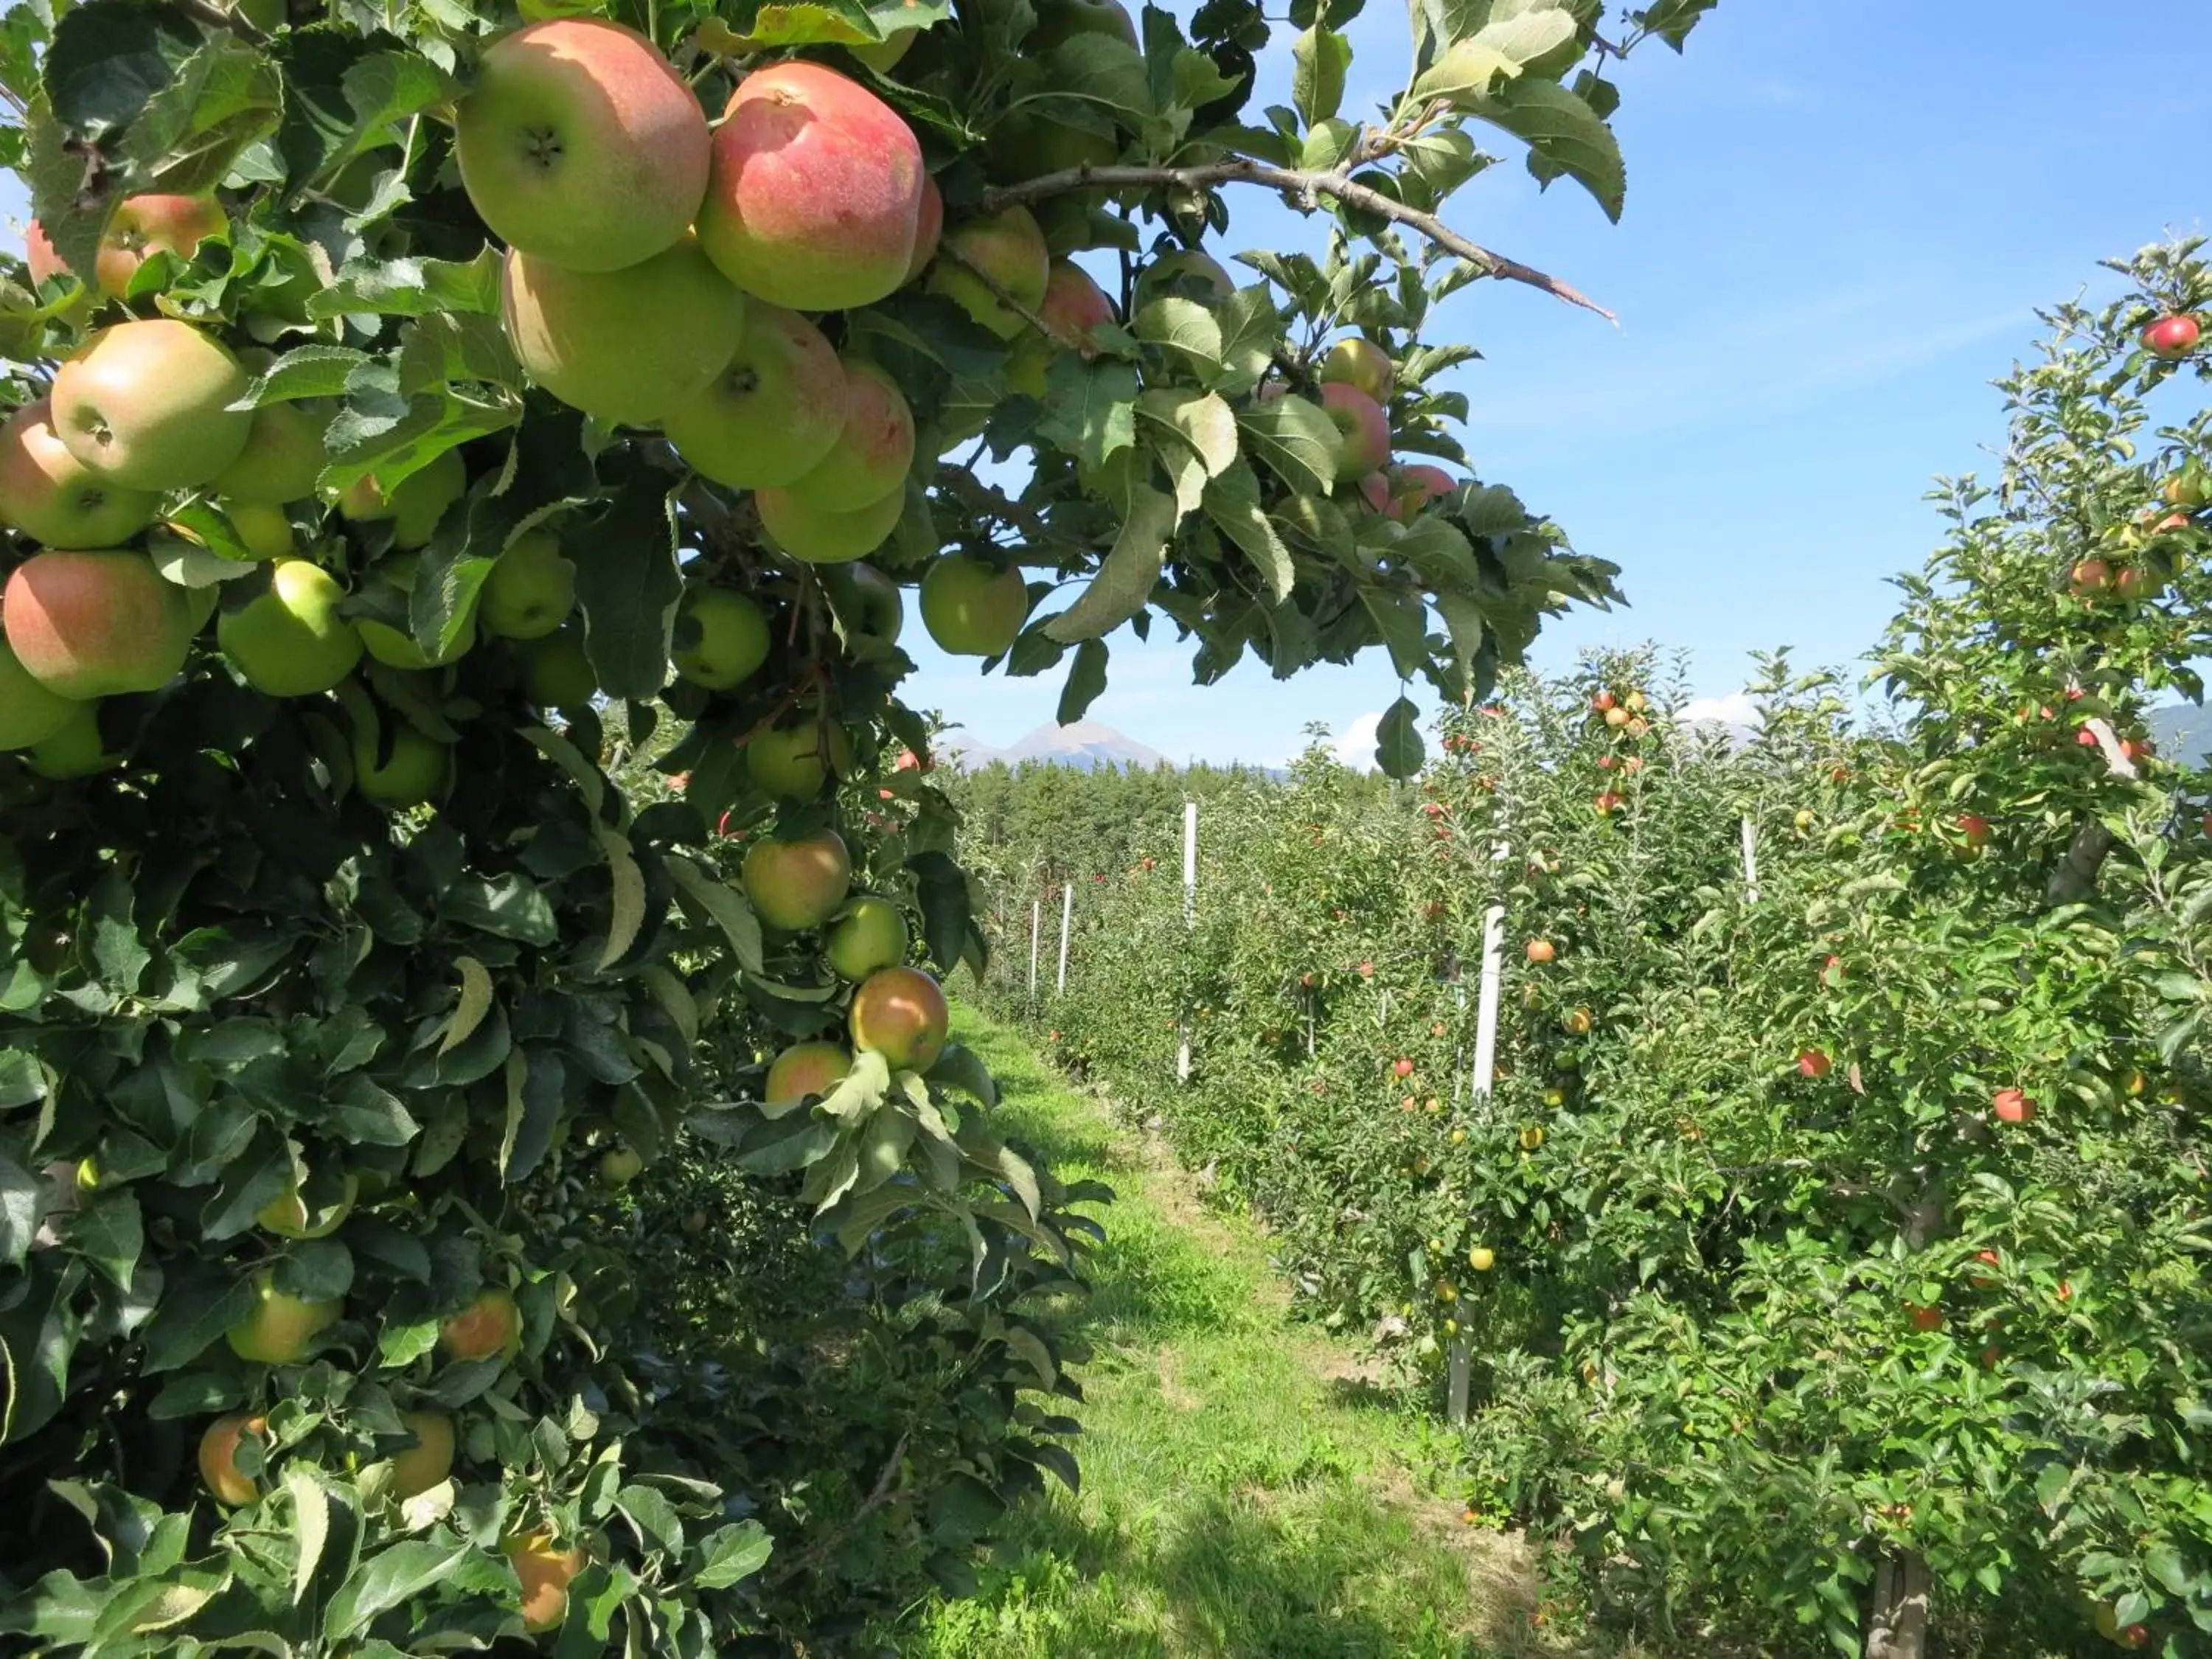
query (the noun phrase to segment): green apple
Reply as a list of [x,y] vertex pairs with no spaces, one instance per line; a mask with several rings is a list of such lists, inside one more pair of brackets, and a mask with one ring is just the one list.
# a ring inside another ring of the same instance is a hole
[[154,520],[160,502],[156,492],[126,489],[94,472],[70,451],[54,428],[50,399],[40,398],[19,407],[0,428],[0,520],[47,547],[83,550],[115,548],[129,541]]
[[458,451],[450,448],[402,479],[387,495],[372,474],[360,479],[341,494],[337,503],[341,515],[355,522],[392,521],[392,546],[400,550],[416,550],[427,545],[444,513],[465,493],[468,480],[465,465]]
[[769,926],[787,931],[799,931],[819,926],[836,912],[849,893],[851,863],[843,841],[832,830],[787,842],[767,838],[751,845],[742,863],[740,878],[744,892],[759,917]]
[[[434,659],[422,648],[411,632],[380,620],[365,617],[356,624],[362,641],[370,657],[386,665],[410,671],[447,665],[465,653],[475,644],[477,617],[473,606],[452,647]],[[417,556],[404,554],[381,562],[376,568],[410,599],[419,565]]]
[[30,745],[25,752],[26,763],[38,775],[56,781],[74,779],[113,769],[121,764],[125,757],[107,748],[100,733],[97,702],[74,702],[63,724],[47,737]]
[[315,1336],[337,1321],[343,1309],[340,1300],[307,1300],[276,1289],[272,1271],[265,1269],[254,1275],[254,1310],[225,1332],[228,1346],[241,1359],[269,1364],[292,1364],[305,1357]]
[[731,488],[756,489],[789,485],[822,461],[838,441],[848,413],[845,372],[827,337],[811,322],[795,313],[757,300],[747,304],[734,354],[704,389],[668,410],[662,428],[683,460],[705,477]]
[[887,644],[896,644],[902,631],[904,611],[902,591],[899,584],[871,564],[855,563],[844,567],[856,598],[858,614],[854,624],[859,631]]
[[718,272],[691,235],[633,265],[612,270],[579,270],[508,250],[502,288],[502,315],[517,356],[532,379],[562,402],[610,424],[650,425],[706,390],[737,349],[743,325],[745,298]]
[[611,1188],[618,1188],[629,1185],[644,1168],[643,1158],[631,1147],[621,1146],[611,1149],[601,1156],[599,1165],[599,1175],[602,1184]]
[[50,739],[64,726],[76,712],[90,706],[55,693],[22,667],[11,647],[0,640],[0,751],[24,750]]
[[398,810],[428,803],[442,789],[448,776],[448,752],[446,747],[406,725],[395,723],[390,730],[390,752],[380,762],[376,743],[356,731],[353,745],[356,786],[363,798],[386,810]]
[[216,634],[220,647],[250,685],[269,696],[290,697],[318,695],[336,687],[359,662],[364,647],[355,624],[338,613],[347,592],[329,573],[307,560],[286,559],[270,568],[268,590],[220,616]]
[[850,513],[902,489],[916,451],[915,425],[909,404],[895,380],[877,364],[858,359],[844,364],[848,413],[837,442],[817,465],[788,488],[804,504],[830,512]]
[[992,658],[1010,648],[1027,620],[1030,600],[1019,567],[1010,564],[1003,568],[965,554],[945,555],[933,562],[921,580],[919,607],[926,630],[940,648],[951,654]]
[[313,496],[319,476],[327,461],[324,439],[337,408],[321,398],[268,404],[253,411],[248,441],[238,459],[213,481],[213,492],[239,501],[276,506]]
[[341,1226],[357,1200],[360,1185],[358,1176],[349,1172],[345,1176],[342,1194],[336,1202],[311,1210],[295,1180],[288,1180],[283,1192],[256,1212],[256,1221],[264,1230],[281,1237],[295,1240],[318,1239],[329,1237]]
[[763,1085],[762,1100],[775,1116],[812,1097],[827,1095],[850,1071],[854,1058],[848,1050],[833,1042],[817,1041],[796,1043],[781,1051],[770,1064]]
[[283,507],[266,502],[223,501],[217,503],[246,549],[257,560],[269,562],[286,556],[293,551],[295,540],[292,525]]
[[852,511],[825,510],[802,500],[788,489],[766,489],[757,491],[754,499],[763,526],[775,545],[788,555],[805,562],[825,564],[848,562],[868,556],[885,542],[905,513],[906,494],[903,489],[892,490],[876,501]]
[[824,939],[824,954],[833,969],[842,979],[857,983],[880,969],[898,965],[904,958],[909,942],[908,928],[902,910],[890,900],[874,895],[861,895],[852,899],[830,926]]
[[1234,281],[1228,270],[1209,255],[1199,249],[1181,249],[1169,252],[1146,266],[1138,276],[1133,301],[1139,310],[1154,300],[1164,297],[1182,297],[1209,305],[1231,298],[1236,291]]
[[770,642],[767,620],[758,606],[747,596],[726,588],[695,585],[687,588],[678,613],[672,659],[677,672],[690,682],[709,690],[729,690],[750,678],[767,660]]
[[944,248],[958,258],[939,257],[931,273],[928,288],[957,302],[977,322],[1003,339],[1012,339],[1028,325],[1019,313],[1006,305],[975,273],[981,270],[1010,296],[1033,313],[1042,301],[1049,280],[1050,254],[1041,228],[1027,210],[1017,204],[989,217],[964,223],[951,230],[944,239]]
[[1081,33],[1097,33],[1120,40],[1134,50],[1140,46],[1136,28],[1129,11],[1116,0],[1041,0],[1036,8],[1036,22],[1024,43],[1026,52],[1042,54]]
[[834,775],[843,775],[851,770],[853,757],[849,740],[842,727],[833,723],[804,720],[793,726],[773,728],[754,734],[744,749],[748,771],[755,785],[771,793],[794,800],[809,800],[817,796]]
[[542,639],[522,642],[516,646],[525,695],[540,708],[588,709],[599,692],[597,677],[588,659],[582,629],[570,624]]
[[574,565],[562,554],[558,538],[550,531],[537,527],[517,538],[496,560],[480,592],[478,617],[486,633],[514,640],[533,640],[553,633],[566,619],[574,607]]
[[1357,388],[1378,404],[1388,404],[1395,386],[1395,364],[1382,347],[1363,337],[1353,337],[1338,340],[1323,356],[1317,378],[1324,383],[1344,383]]
[[392,1495],[404,1502],[444,1483],[450,1476],[457,1449],[457,1433],[453,1419],[441,1413],[410,1410],[401,1414],[401,1422],[414,1437],[414,1444],[392,1459]]
[[246,388],[248,376],[232,353],[214,337],[180,321],[164,318],[122,322],[100,331],[62,364],[53,380],[51,398],[55,429],[71,453],[94,473],[131,489],[164,492],[204,485],[225,471],[243,452],[252,425],[251,414],[228,407]]

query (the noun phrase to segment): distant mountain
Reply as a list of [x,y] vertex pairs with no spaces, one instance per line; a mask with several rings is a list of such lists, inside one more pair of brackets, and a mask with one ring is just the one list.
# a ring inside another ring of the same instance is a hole
[[2151,710],[2147,719],[2160,755],[2182,763],[2201,764],[2212,751],[2212,709],[2186,702]]
[[1045,723],[1005,749],[972,744],[962,732],[948,732],[939,740],[939,751],[964,769],[974,769],[1000,760],[1011,766],[1029,760],[1089,771],[1105,764],[1149,768],[1165,763],[1165,756],[1100,722],[1085,720],[1065,727]]

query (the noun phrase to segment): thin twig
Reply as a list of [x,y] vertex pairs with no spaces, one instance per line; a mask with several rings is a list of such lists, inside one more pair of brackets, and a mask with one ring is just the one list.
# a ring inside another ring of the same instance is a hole
[[768,1575],[763,1580],[763,1588],[773,1588],[811,1569],[848,1538],[861,1520],[890,1500],[909,1443],[911,1430],[902,1431],[869,1495],[846,1521],[816,1540],[809,1548],[785,1562],[780,1571]]
[[[1617,322],[1614,313],[1558,278],[1477,245],[1429,214],[1400,203],[1339,171],[1298,170],[1243,158],[1197,167],[1082,166],[985,191],[978,209],[986,216],[1075,189],[1170,186],[1196,191],[1224,183],[1249,183],[1273,189],[1298,204],[1308,204],[1320,194],[1412,228],[1443,249],[1477,265],[1488,276],[1534,287],[1564,301]],[[975,274],[1004,298],[1003,290],[980,271]],[[957,261],[972,271],[974,265],[963,259]]]
[[[1024,304],[989,273],[949,241],[941,243],[937,256],[955,264],[976,279],[1002,305],[1048,340],[1061,344],[1060,338],[1032,308]],[[995,212],[997,209],[986,209],[987,212]]]

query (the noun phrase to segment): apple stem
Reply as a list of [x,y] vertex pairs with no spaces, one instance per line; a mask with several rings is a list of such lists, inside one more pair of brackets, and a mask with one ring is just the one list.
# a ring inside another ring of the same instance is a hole
[[[1197,191],[1221,183],[1250,183],[1273,189],[1296,202],[1326,194],[1349,207],[1409,227],[1443,249],[1477,265],[1489,276],[1532,286],[1567,303],[1617,322],[1616,315],[1561,280],[1478,245],[1431,215],[1396,201],[1340,171],[1298,170],[1243,158],[1198,167],[1080,166],[985,191],[978,207],[987,216],[1074,189],[1166,186]],[[983,281],[1012,309],[1035,323],[1036,319],[983,273],[949,247],[944,251]]]

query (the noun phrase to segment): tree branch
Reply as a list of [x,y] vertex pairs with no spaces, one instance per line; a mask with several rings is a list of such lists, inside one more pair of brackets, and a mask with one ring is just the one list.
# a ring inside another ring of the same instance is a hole
[[1249,183],[1276,190],[1296,204],[1310,206],[1317,196],[1326,195],[1346,205],[1408,227],[1444,250],[1475,264],[1490,276],[1525,284],[1615,322],[1615,314],[1560,280],[1483,247],[1449,228],[1435,216],[1402,204],[1339,171],[1296,170],[1243,158],[1196,167],[1087,166],[1045,174],[1020,183],[985,191],[978,207],[987,215],[1075,189],[1168,186],[1197,191],[1221,183]]
[[848,1536],[868,1515],[890,1500],[910,1442],[911,1430],[901,1433],[872,1491],[851,1516],[826,1533],[805,1550],[782,1564],[780,1570],[766,1573],[762,1580],[764,1588],[772,1588],[814,1568]]
[[270,38],[234,8],[227,8],[212,3],[208,0],[177,0],[178,8],[206,27],[231,33],[250,44],[264,44]]
[[1061,343],[1060,337],[1033,309],[1015,296],[997,279],[949,241],[940,244],[937,258],[951,262],[977,280],[1000,303],[1049,342]]

